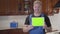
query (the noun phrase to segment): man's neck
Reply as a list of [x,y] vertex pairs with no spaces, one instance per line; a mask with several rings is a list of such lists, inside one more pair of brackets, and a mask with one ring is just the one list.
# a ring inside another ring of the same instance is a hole
[[34,16],[40,16],[41,13],[34,13]]

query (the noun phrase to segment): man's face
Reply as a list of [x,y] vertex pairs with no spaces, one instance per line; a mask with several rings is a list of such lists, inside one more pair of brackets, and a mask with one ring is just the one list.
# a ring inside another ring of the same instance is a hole
[[43,7],[39,4],[36,4],[33,6],[34,12],[41,12],[42,8]]

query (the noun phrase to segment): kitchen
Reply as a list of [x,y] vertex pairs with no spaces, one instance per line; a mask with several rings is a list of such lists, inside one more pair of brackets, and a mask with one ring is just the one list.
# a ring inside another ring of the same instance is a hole
[[[30,11],[31,9],[32,11],[32,4],[34,0],[32,1],[33,0],[30,1],[26,0],[28,1],[20,0],[0,0],[1,4],[0,2],[1,5],[0,6],[1,7],[0,10],[0,32],[1,34],[5,34],[5,33],[8,34],[21,34],[22,31],[22,34],[26,34],[28,33],[23,33],[22,30],[22,28],[24,24],[26,17],[30,14],[34,12]],[[43,13],[47,14],[50,19],[52,26],[53,30],[59,30],[55,32],[47,33],[48,34],[55,34],[56,32],[60,32],[60,26],[59,28],[60,24],[59,21],[60,23],[60,7],[59,9],[60,5],[60,4],[57,3],[60,3],[60,1],[58,0],[41,0],[43,3],[43,10],[44,12]],[[18,23],[18,27],[16,29],[12,29],[10,26],[10,23],[14,21]],[[28,10],[27,7],[25,8],[24,9],[25,5],[24,2],[26,2],[29,4],[26,4],[30,6],[28,6],[29,8]],[[25,10],[26,9],[27,9],[27,11]],[[18,4],[19,4],[19,5],[18,6]],[[45,6],[45,4],[46,4],[46,5]],[[57,4],[58,4],[58,5],[57,6]],[[21,7],[20,8],[20,6],[21,6]],[[47,6],[48,6],[48,7],[47,8]],[[49,12],[48,13],[48,11],[49,11]],[[6,30],[6,31],[5,32],[5,30]],[[20,32],[20,30],[21,30],[21,31]],[[3,33],[3,32],[4,32],[4,33]]]

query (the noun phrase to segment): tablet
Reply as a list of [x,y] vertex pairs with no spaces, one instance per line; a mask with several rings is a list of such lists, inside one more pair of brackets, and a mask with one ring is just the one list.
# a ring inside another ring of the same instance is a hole
[[32,26],[44,26],[44,17],[32,17]]

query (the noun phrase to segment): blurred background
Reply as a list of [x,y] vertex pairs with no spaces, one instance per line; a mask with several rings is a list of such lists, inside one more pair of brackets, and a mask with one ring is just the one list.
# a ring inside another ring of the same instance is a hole
[[[9,34],[28,34],[28,33],[21,33],[22,32],[22,28],[25,22],[26,17],[30,14],[32,14],[33,13],[33,3],[35,0],[0,0],[0,34],[5,34],[5,33],[8,34],[7,32],[11,32]],[[60,32],[60,0],[40,0],[42,2],[42,12],[47,15],[50,19],[52,26],[53,30],[58,30]],[[13,29],[10,27],[10,23],[14,21],[18,23],[18,27],[16,29],[14,28]],[[12,29],[12,31],[10,29]],[[6,31],[7,29],[8,31]],[[52,34],[51,32],[50,34]],[[5,32],[3,33],[3,32]],[[21,31],[20,30],[21,30]],[[49,34],[49,33],[48,34]]]

